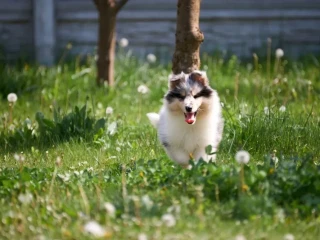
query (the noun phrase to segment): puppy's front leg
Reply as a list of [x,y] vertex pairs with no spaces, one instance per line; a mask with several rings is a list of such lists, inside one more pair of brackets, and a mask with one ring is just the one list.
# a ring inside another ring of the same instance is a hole
[[[205,148],[198,148],[194,153],[195,162],[196,161],[198,161],[201,157],[204,161],[209,162],[211,159],[213,163],[214,161],[215,163],[216,158],[216,154],[212,155],[208,155],[205,151]],[[216,148],[212,148],[212,152],[216,152],[217,150]]]
[[188,168],[189,166],[189,160],[190,158],[188,153],[182,149],[178,148],[176,148],[169,146],[171,147],[166,147],[165,149],[169,157],[180,165],[184,168]]

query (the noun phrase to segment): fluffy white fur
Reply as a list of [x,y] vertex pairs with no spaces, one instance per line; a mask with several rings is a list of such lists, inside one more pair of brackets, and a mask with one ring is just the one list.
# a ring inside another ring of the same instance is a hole
[[[207,78],[204,72],[196,71],[190,74],[182,74],[170,76],[169,81],[169,92],[176,89],[184,94],[184,99],[167,99],[165,96],[164,103],[159,114],[155,113],[148,113],[147,115],[153,126],[157,127],[159,140],[163,145],[169,157],[183,167],[188,167],[191,155],[196,160],[202,159],[206,161],[215,160],[215,155],[208,156],[205,151],[206,146],[210,145],[213,147],[213,151],[217,151],[218,146],[222,138],[223,124],[221,105],[217,92],[209,87]],[[191,114],[195,113],[195,122],[187,124],[186,106],[192,107]],[[198,97],[196,94],[200,92],[204,87],[208,87],[212,92],[210,96]],[[191,77],[191,74],[195,74],[196,77]],[[197,79],[194,82],[191,78]]]

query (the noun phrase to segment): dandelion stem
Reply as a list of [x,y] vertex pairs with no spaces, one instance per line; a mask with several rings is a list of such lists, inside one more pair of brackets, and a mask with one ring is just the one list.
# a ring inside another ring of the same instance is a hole
[[54,182],[57,174],[57,167],[55,167],[51,181],[49,190],[48,199],[50,199],[52,193],[53,187]]
[[123,163],[122,168],[122,195],[124,203],[124,211],[127,215],[129,211],[128,204],[127,191],[126,184],[126,167]]
[[88,199],[84,190],[81,184],[79,182],[78,186],[83,202],[85,210],[87,216],[89,216],[90,212],[89,206]]
[[254,68],[257,74],[259,71],[259,59],[257,54],[255,53],[253,54],[254,64]]
[[218,184],[214,184],[215,186],[215,197],[218,205],[220,203],[219,194],[219,188]]
[[243,163],[241,164],[240,175],[241,190],[242,193],[244,193],[245,189],[244,173],[244,165]]
[[13,112],[13,104],[11,103],[9,103],[9,125],[13,124],[12,123],[13,117],[12,118]]
[[237,100],[239,88],[239,78],[240,74],[241,73],[237,72],[235,78],[235,89],[234,96],[235,100]]
[[272,42],[271,38],[268,38],[267,43],[267,67],[266,65],[267,69],[267,80],[269,83],[271,75],[270,71],[271,65],[271,46]]
[[142,101],[141,96],[139,96],[139,100],[137,101],[139,101],[138,105],[139,107],[138,114],[138,118],[137,122],[139,122],[141,117],[141,107]]
[[279,73],[279,71],[281,63],[281,58],[276,57],[275,61],[274,70],[276,77]]
[[140,204],[139,199],[136,199],[132,202],[134,202],[134,208],[135,216],[138,221],[139,224],[141,224],[141,219],[140,208]]

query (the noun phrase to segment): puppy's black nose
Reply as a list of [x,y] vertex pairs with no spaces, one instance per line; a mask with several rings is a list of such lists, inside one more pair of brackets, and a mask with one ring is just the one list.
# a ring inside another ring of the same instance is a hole
[[186,106],[185,108],[187,112],[191,112],[192,111],[192,107]]

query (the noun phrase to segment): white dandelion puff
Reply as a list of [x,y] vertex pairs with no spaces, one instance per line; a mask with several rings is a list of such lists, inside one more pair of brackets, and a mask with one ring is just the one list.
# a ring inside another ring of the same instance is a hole
[[285,112],[286,110],[286,108],[283,104],[279,109],[280,112]]
[[277,210],[276,213],[276,217],[282,224],[285,220],[285,213],[283,209],[281,208]]
[[23,193],[19,194],[18,199],[22,204],[29,205],[27,204],[31,203],[32,199],[33,199],[33,195],[30,193],[21,194]]
[[268,107],[264,107],[264,111],[265,115],[269,115],[270,113],[270,111]]
[[137,89],[138,92],[142,94],[145,94],[149,92],[149,88],[148,87],[144,85],[140,85]]
[[15,103],[16,102],[18,98],[16,94],[15,93],[12,93],[8,94],[7,98],[8,102],[13,103]]
[[20,161],[20,157],[19,154],[15,153],[13,156],[16,161]]
[[108,125],[107,130],[107,131],[110,135],[114,135],[116,133],[117,129],[117,122],[112,122],[112,123]]
[[142,196],[141,200],[142,202],[149,211],[152,207],[153,205],[153,202],[148,195],[143,195],[145,196]]
[[147,55],[147,61],[150,63],[155,63],[157,59],[157,57],[153,54],[151,53]]
[[235,240],[246,240],[246,237],[242,235],[237,235],[235,238]]
[[113,114],[113,108],[109,106],[106,108],[106,114],[109,115]]
[[31,129],[32,125],[32,123],[30,119],[28,118],[26,118],[24,122],[25,126],[29,129]]
[[295,239],[294,236],[295,235],[293,235],[289,233],[290,234],[286,234],[283,239],[286,240],[294,240]]
[[56,159],[55,163],[58,167],[59,165],[60,167],[62,160],[60,156],[59,155]]
[[22,151],[21,154],[19,154],[15,153],[13,156],[16,161],[20,162],[24,162],[25,160],[25,158],[23,154],[22,155]]
[[147,235],[143,233],[140,233],[138,236],[138,240],[148,240]]
[[240,164],[247,164],[249,162],[250,158],[250,154],[246,151],[245,150],[241,150],[237,152],[235,156],[236,161]]
[[63,174],[58,174],[57,176],[62,180],[65,182],[68,182],[70,180],[71,176],[71,174],[67,173]]
[[277,48],[279,49],[276,49],[275,54],[276,54],[276,58],[279,59],[283,57],[284,56],[284,52],[281,48]]
[[119,46],[123,48],[127,47],[129,43],[128,39],[124,38],[121,38],[119,41]]
[[168,227],[172,227],[176,225],[176,221],[175,217],[171,214],[164,214],[161,219],[162,219],[162,222]]
[[111,217],[115,217],[116,210],[115,206],[111,203],[110,202],[106,202],[105,204],[104,202],[104,207],[106,210],[109,216],[110,215]]
[[103,105],[100,101],[98,104],[97,102],[97,107],[98,109],[102,109],[103,107]]
[[100,224],[95,221],[91,221],[87,222],[84,226],[84,231],[87,233],[91,234],[96,237],[102,237],[106,235],[106,231],[105,228],[103,228]]

